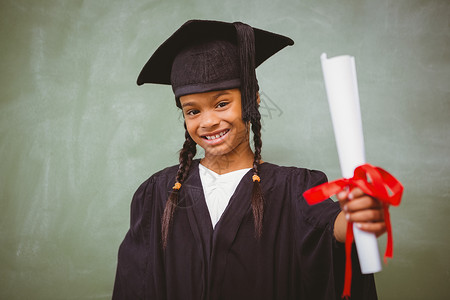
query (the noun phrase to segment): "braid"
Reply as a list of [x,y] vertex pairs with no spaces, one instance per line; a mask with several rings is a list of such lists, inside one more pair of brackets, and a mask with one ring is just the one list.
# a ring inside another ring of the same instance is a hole
[[167,245],[169,230],[173,217],[175,209],[178,203],[178,196],[181,185],[187,177],[193,159],[196,153],[196,144],[190,136],[186,128],[186,124],[184,124],[185,130],[185,141],[182,148],[180,151],[179,163],[180,162],[176,178],[176,183],[168,199],[163,213],[162,222],[162,241],[163,249],[165,249]]
[[261,129],[260,114],[256,118],[252,118],[252,126],[254,146],[254,154],[253,171],[254,173],[253,178],[253,182],[252,197],[251,202],[254,220],[255,232],[256,237],[260,238],[262,234],[262,226],[264,210],[264,200],[260,184],[259,169],[261,158],[261,149],[262,145],[261,134]]

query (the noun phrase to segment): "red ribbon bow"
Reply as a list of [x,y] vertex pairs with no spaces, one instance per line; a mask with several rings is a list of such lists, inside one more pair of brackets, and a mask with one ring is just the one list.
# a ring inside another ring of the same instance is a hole
[[[365,164],[356,168],[353,177],[348,179],[341,179],[319,185],[304,192],[303,196],[310,205],[318,203],[340,192],[346,187],[352,188],[359,187],[365,193],[377,199],[383,203],[384,209],[384,214],[387,232],[387,243],[384,258],[385,261],[393,256],[393,246],[392,229],[388,207],[390,205],[399,206],[403,190],[402,184],[388,172],[378,167],[375,167],[369,164]],[[344,288],[342,298],[347,298],[350,296],[352,271],[351,264],[351,248],[353,240],[353,222],[348,222],[345,245],[346,257],[346,266]]]

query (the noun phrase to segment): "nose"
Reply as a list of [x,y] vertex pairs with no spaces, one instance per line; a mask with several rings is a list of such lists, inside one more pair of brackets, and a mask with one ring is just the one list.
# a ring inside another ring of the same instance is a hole
[[200,126],[203,128],[211,128],[216,126],[220,123],[220,119],[214,111],[203,111]]

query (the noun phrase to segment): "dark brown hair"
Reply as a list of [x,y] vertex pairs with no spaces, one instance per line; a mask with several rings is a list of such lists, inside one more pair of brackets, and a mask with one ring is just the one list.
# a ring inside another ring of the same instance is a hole
[[[196,144],[190,136],[188,132],[185,124],[184,123],[185,131],[185,141],[183,147],[180,151],[179,162],[179,166],[176,178],[176,182],[182,184],[187,177],[193,159],[196,153]],[[178,203],[178,199],[179,189],[173,189],[168,199],[163,213],[162,222],[162,240],[163,248],[165,248],[167,244],[169,230],[173,217],[176,208]]]
[[[258,180],[254,180],[251,201],[254,221],[255,231],[255,236],[259,239],[262,234],[262,229],[264,209],[264,199],[262,191],[260,182]],[[254,147],[254,152],[253,171],[254,175],[259,175],[259,166],[261,162],[261,150],[262,146],[261,133],[261,126],[260,117],[256,120],[252,121],[252,127]]]

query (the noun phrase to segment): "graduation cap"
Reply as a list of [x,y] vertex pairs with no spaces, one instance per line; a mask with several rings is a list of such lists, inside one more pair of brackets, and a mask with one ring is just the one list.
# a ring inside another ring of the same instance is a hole
[[244,121],[250,121],[255,113],[259,115],[257,111],[256,94],[258,90],[255,68],[271,56],[285,47],[294,43],[291,39],[285,36],[255,28],[240,22],[229,23],[225,22],[204,20],[190,20],[185,23],[162,44],[153,54],[143,68],[138,77],[137,84],[151,83],[171,85],[179,106],[179,97],[189,94],[236,88],[240,88],[243,108],[242,116]]

